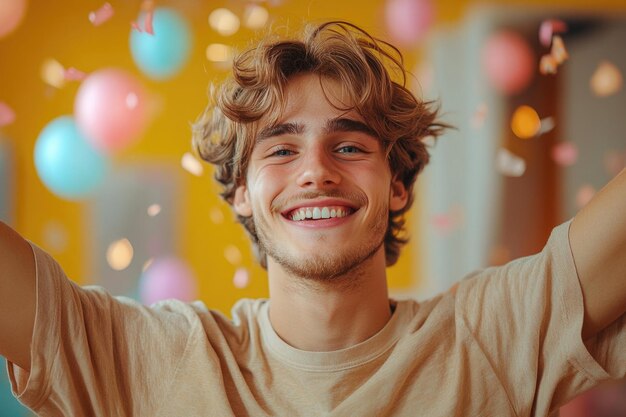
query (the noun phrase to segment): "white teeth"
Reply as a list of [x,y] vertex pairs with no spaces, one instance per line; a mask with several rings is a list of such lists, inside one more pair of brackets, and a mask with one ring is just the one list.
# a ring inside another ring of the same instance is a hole
[[346,217],[352,211],[347,208],[312,207],[308,207],[294,210],[291,215],[291,220],[295,221],[299,221],[307,219],[320,219],[337,218]]

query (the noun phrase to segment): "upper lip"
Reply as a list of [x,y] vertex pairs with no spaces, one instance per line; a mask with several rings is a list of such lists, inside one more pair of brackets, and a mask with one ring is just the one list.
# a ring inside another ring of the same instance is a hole
[[322,199],[318,200],[308,200],[297,203],[293,205],[282,211],[281,215],[287,215],[294,210],[302,208],[313,207],[343,206],[348,207],[355,211],[359,208],[352,202],[340,199]]

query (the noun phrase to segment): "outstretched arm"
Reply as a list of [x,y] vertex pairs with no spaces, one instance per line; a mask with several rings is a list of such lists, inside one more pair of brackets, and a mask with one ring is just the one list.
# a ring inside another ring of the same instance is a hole
[[626,169],[625,169],[600,191],[585,208],[577,214],[571,225],[569,237],[573,255],[579,277],[583,295],[585,313],[582,334],[583,340],[593,336],[626,312]]
[[35,263],[31,247],[23,238],[4,223],[0,222],[0,354],[27,371],[30,371],[30,347],[35,318],[36,290]]

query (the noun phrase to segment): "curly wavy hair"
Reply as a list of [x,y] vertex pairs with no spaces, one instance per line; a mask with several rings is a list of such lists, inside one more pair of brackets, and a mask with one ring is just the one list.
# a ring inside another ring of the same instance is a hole
[[[402,181],[409,194],[409,200],[403,209],[389,212],[387,229],[384,241],[387,267],[396,264],[401,248],[409,239],[405,235],[403,215],[413,204],[413,187],[417,176],[430,159],[424,143],[426,137],[438,137],[449,126],[438,121],[438,109],[431,108],[433,103],[418,100],[406,86],[407,76],[401,52],[390,44],[374,37],[354,24],[342,21],[334,21],[316,25],[307,25],[299,40],[269,38],[234,58],[232,76],[218,87],[211,86],[209,105],[193,126],[192,144],[199,157],[215,166],[215,178],[223,187],[221,197],[232,206],[236,188],[245,183],[247,169],[257,131],[278,121],[285,105],[285,90],[290,78],[298,74],[308,73],[339,81],[347,91],[350,105],[376,133],[383,146],[393,176]],[[266,255],[261,248],[252,218],[237,215],[250,236],[257,259],[263,267],[267,268]]]

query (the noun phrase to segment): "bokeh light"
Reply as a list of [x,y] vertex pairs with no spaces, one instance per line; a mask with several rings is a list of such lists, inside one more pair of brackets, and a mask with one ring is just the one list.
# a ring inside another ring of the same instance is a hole
[[239,17],[230,10],[226,8],[219,8],[211,12],[209,16],[209,24],[211,28],[223,36],[229,36],[234,34],[238,31],[240,26],[240,22]]
[[541,121],[536,111],[531,107],[527,105],[522,105],[517,108],[514,113],[511,120],[511,129],[518,138],[523,139],[528,139],[537,135],[541,128]]
[[134,251],[133,247],[129,240],[124,238],[111,243],[108,248],[106,254],[107,262],[112,269],[117,271],[121,271],[127,268],[131,263],[133,259]]

